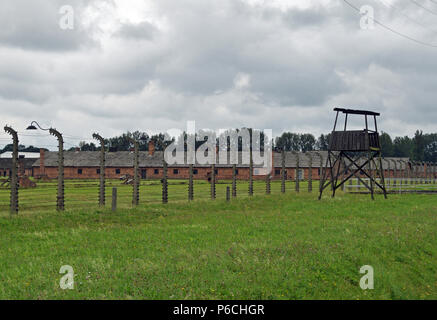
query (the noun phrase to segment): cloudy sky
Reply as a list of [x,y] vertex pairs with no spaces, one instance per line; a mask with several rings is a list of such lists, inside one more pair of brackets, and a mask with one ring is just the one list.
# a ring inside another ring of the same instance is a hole
[[[427,132],[437,132],[437,0],[348,0],[351,6],[340,0],[55,0],[1,0],[0,5],[0,106],[2,122],[18,129],[22,143],[55,148],[56,141],[41,134],[24,130],[33,119],[42,125],[54,127],[65,134],[67,149],[97,132],[106,137],[128,131],[139,130],[154,133],[172,128],[185,129],[186,121],[195,120],[198,128],[223,128],[248,127],[273,130],[274,136],[284,131],[322,133],[331,131],[335,106],[369,109],[382,112],[379,128],[394,135],[412,135],[417,128]],[[360,28],[360,22],[368,27],[373,20],[365,20],[352,6],[359,9],[369,4],[374,10],[374,29]],[[0,147],[8,142],[8,136],[2,132],[0,136]],[[70,7],[74,10],[74,28],[69,30],[71,21]]]

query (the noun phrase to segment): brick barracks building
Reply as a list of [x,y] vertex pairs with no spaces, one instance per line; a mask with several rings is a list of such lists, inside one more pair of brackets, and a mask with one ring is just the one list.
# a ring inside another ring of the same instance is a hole
[[[64,174],[66,179],[98,179],[100,172],[100,151],[65,151],[64,156]],[[285,167],[287,180],[295,180],[298,173],[300,181],[308,179],[310,168],[310,156],[312,160],[312,179],[319,180],[327,155],[327,151],[314,151],[305,153],[285,152]],[[107,152],[105,160],[105,176],[110,179],[117,179],[126,175],[134,176],[134,153],[130,151],[122,151],[118,152]],[[383,162],[384,174],[386,178],[393,177],[406,177],[408,171],[412,176],[414,171],[421,177],[425,176],[424,168],[426,168],[428,177],[436,175],[435,167],[427,166],[412,165],[407,158],[385,158]],[[139,173],[141,179],[161,179],[163,175],[163,164],[164,152],[156,151],[152,142],[148,151],[140,151],[139,156]],[[58,152],[48,152],[41,149],[40,158],[34,162],[31,168],[26,169],[30,176],[38,177],[46,177],[50,179],[57,179],[58,163]],[[168,165],[168,179],[189,179],[189,165]],[[216,179],[221,180],[230,180],[232,176],[232,164],[220,164],[217,155],[217,163],[215,167]],[[272,179],[281,179],[282,169],[282,153],[272,152],[273,169],[271,173]],[[193,169],[194,179],[207,180],[211,172],[211,165],[204,165],[196,164]],[[249,164],[242,164],[240,151],[237,167],[237,179],[244,180],[249,180]],[[254,166],[254,179],[266,179],[261,168]],[[299,174],[297,170],[297,157],[299,157]],[[395,170],[394,160],[397,164]],[[409,169],[405,170],[408,163]]]
[[[100,172],[100,151],[64,151],[64,175],[66,179],[98,179]],[[128,174],[133,176],[134,153],[130,151],[121,151],[117,152],[105,152],[105,176],[110,179],[116,179]],[[150,144],[149,151],[139,151],[139,171],[141,179],[161,179],[163,175],[163,165],[164,151],[155,151],[154,144]],[[52,179],[57,178],[58,166],[58,153],[45,151],[41,149],[40,158],[34,162],[31,174],[35,177],[46,177]],[[316,152],[299,153],[299,179],[308,179],[309,169],[309,153],[312,158],[312,179],[319,179],[321,170],[321,160]],[[189,179],[189,165],[168,165],[168,179]],[[285,152],[285,163],[287,179],[295,179],[297,174],[296,165],[297,155],[290,152]],[[215,167],[216,179],[223,180],[232,179],[232,164],[220,164],[218,159]],[[271,174],[273,179],[280,179],[282,168],[282,153],[272,152],[273,170]],[[211,172],[211,165],[205,165],[195,164],[193,170],[194,178],[206,180]],[[241,151],[237,168],[237,178],[242,180],[249,179],[249,164],[241,164]],[[254,165],[254,179],[265,179],[262,169]],[[325,160],[328,152],[319,152]]]
[[[100,172],[99,166],[100,156],[100,151],[64,151],[64,174],[66,179],[98,179]],[[295,180],[297,175],[297,157],[299,157],[299,180],[309,179],[310,157],[312,158],[312,179],[320,180],[321,168],[325,163],[328,152],[322,151],[303,153],[285,152],[285,160],[286,176],[287,180]],[[19,157],[19,175],[31,177],[46,177],[50,179],[58,178],[58,153],[41,150],[39,159]],[[118,152],[106,152],[105,174],[108,179],[117,179],[125,175],[133,176],[134,153],[129,151],[122,151]],[[410,176],[414,176],[413,172],[417,172],[420,177],[425,177],[425,167],[428,177],[436,177],[436,166],[411,165],[408,158],[384,158],[383,163],[385,177],[407,177],[405,166],[408,162]],[[163,175],[163,151],[155,151],[154,144],[150,143],[148,151],[141,151],[139,157],[139,171],[141,179],[161,179]],[[189,179],[189,165],[168,165],[168,178],[173,179]],[[232,176],[232,164],[219,164],[218,159],[215,167],[216,179],[221,180],[230,180]],[[272,179],[280,179],[282,171],[282,153],[272,152],[273,169],[271,173]],[[211,172],[211,166],[196,164],[193,171],[195,179],[207,180]],[[0,178],[7,178],[11,175],[12,158],[0,158]],[[241,164],[241,153],[239,153],[239,164],[237,164],[237,179],[244,180],[249,180],[249,164]],[[261,169],[254,166],[254,179],[264,179]],[[394,161],[398,163],[395,171]]]

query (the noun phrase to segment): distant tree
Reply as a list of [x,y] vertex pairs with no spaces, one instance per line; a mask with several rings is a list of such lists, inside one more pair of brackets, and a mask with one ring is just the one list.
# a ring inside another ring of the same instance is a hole
[[[156,152],[157,151],[164,151],[166,147],[170,144],[171,144],[171,141],[165,141],[165,135],[161,133],[154,135],[149,139],[150,142],[150,140],[154,142]],[[173,138],[172,141],[174,140]]]
[[415,160],[424,161],[425,159],[425,153],[426,139],[422,131],[417,130],[413,139],[413,148],[412,153],[413,157]]
[[433,134],[426,134],[425,137],[424,158],[425,161],[433,162],[437,162],[437,134],[435,133]]
[[81,151],[97,151],[98,149],[94,143],[87,143],[83,141],[79,143],[79,147]]
[[322,134],[321,135],[317,140],[316,145],[316,149],[322,151],[326,151],[328,150],[330,134],[325,134],[327,135]]
[[392,140],[389,134],[385,132],[382,132],[380,135],[380,143],[383,157],[393,157],[394,155],[394,145]]
[[393,156],[396,157],[408,157],[412,158],[413,142],[408,136],[404,136],[406,137],[396,137],[393,141]]
[[299,151],[300,149],[300,140],[299,135],[294,133],[288,132],[284,132],[281,136],[276,138],[275,143],[276,146],[278,150],[291,151]]
[[314,150],[316,145],[316,141],[315,137],[311,134],[302,134],[298,136],[300,141],[299,144],[299,151],[305,152],[312,151]]

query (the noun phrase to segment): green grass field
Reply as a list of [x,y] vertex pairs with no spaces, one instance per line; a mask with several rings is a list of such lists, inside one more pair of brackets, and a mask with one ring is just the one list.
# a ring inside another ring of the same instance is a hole
[[[334,200],[327,196],[320,201],[316,200],[317,192],[307,193],[305,183],[301,184],[302,193],[291,192],[295,185],[287,183],[287,194],[280,194],[280,183],[274,182],[271,196],[264,195],[264,182],[255,183],[255,197],[247,197],[247,184],[239,181],[239,198],[228,203],[224,200],[227,183],[223,182],[217,186],[218,200],[209,201],[209,183],[197,182],[195,187],[196,201],[187,203],[187,185],[180,181],[171,181],[169,205],[160,204],[161,187],[158,181],[143,181],[141,188],[141,206],[131,210],[131,186],[121,186],[119,181],[109,182],[119,187],[119,210],[114,214],[109,208],[97,209],[97,181],[68,181],[66,188],[66,211],[62,213],[54,211],[56,192],[54,183],[40,184],[37,189],[20,190],[22,212],[12,218],[7,211],[9,197],[6,189],[0,191],[0,299],[437,299],[437,195],[392,195],[385,201],[379,194],[373,203],[367,195],[339,194]],[[362,275],[358,271],[363,264],[374,267],[375,289],[363,291],[358,285]],[[58,284],[62,276],[59,272],[62,265],[71,265],[75,273],[75,290],[62,290]]]

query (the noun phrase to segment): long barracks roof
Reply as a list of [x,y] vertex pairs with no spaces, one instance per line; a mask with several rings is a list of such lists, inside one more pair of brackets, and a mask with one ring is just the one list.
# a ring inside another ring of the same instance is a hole
[[[312,151],[305,153],[285,152],[285,166],[288,168],[295,168],[297,165],[297,157],[299,157],[299,166],[302,168],[308,168],[310,165],[310,157],[312,160],[312,167],[315,168],[325,165],[328,153],[325,151]],[[64,167],[99,167],[100,155],[100,151],[66,151],[64,154]],[[127,151],[122,151],[118,152],[106,152],[105,165],[107,167],[122,168],[133,167],[134,159],[134,153]],[[153,155],[149,155],[147,151],[141,151],[139,157],[139,167],[163,167],[163,151],[156,151]],[[58,163],[58,152],[45,152],[44,159],[44,165],[47,167],[57,167]],[[273,167],[278,168],[282,166],[282,154],[274,151],[273,156]],[[238,156],[239,160],[237,166],[241,168],[250,166],[247,164],[242,164],[243,153],[239,151]],[[232,162],[228,161],[224,164],[220,164],[219,157],[217,156],[216,167],[232,167]],[[401,160],[408,162],[409,158],[385,158],[398,161]],[[33,167],[40,167],[40,160],[38,159],[33,163]],[[188,165],[182,165],[177,164],[173,165],[169,165],[169,167],[188,167]],[[384,169],[388,169],[388,165],[387,161],[383,161],[383,165]],[[209,167],[210,165],[195,164],[196,167]],[[390,168],[394,170],[394,164],[390,162]],[[397,167],[400,168],[401,166],[398,162]],[[363,160],[358,161],[360,164]],[[1,166],[1,158],[0,160],[0,168]],[[28,162],[30,159],[26,159]]]
[[[12,167],[12,158],[0,158],[0,169],[11,169]],[[35,159],[33,158],[22,158],[24,159],[19,159],[19,163],[22,163],[24,166],[24,168],[29,169],[33,167],[31,166],[34,166]]]
[[[66,151],[64,154],[64,167],[99,167],[100,155],[100,151]],[[296,167],[297,159],[297,155],[299,158],[299,163],[300,167],[309,167],[309,160],[311,155],[313,167],[320,167],[321,163],[321,159],[317,154],[321,154],[324,165],[327,155],[326,151],[317,152],[299,153],[285,152],[285,163],[286,167]],[[127,151],[122,151],[118,152],[106,152],[105,167],[132,167],[134,160],[134,153]],[[153,155],[149,155],[145,150],[139,153],[139,167],[163,167],[163,151],[156,151]],[[44,159],[44,163],[45,167],[54,167],[58,166],[58,152],[45,152]],[[273,167],[282,167],[282,158],[281,153],[273,152]],[[216,162],[216,167],[231,167],[232,163],[229,159],[228,153],[226,164],[221,164],[218,155]],[[249,167],[249,164],[242,164],[243,152],[238,152],[238,167]],[[40,167],[40,158],[34,162],[33,167]],[[184,167],[189,165],[182,165],[176,164],[169,167]],[[196,164],[195,166],[200,167],[204,166],[207,167],[211,165]]]

